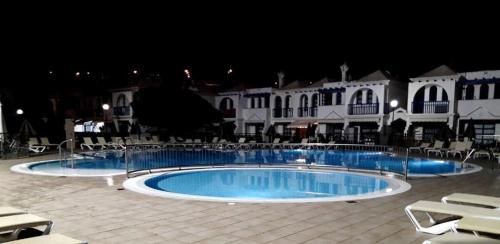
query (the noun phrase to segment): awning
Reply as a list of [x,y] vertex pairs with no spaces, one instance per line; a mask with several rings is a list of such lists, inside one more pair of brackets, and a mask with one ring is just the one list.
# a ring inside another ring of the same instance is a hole
[[295,121],[294,121],[288,125],[287,124],[287,128],[307,128],[309,124],[311,125],[317,123],[317,121],[315,120],[297,120]]
[[346,88],[342,87],[338,88],[323,88],[318,90],[319,93],[332,93],[345,92],[346,90]]

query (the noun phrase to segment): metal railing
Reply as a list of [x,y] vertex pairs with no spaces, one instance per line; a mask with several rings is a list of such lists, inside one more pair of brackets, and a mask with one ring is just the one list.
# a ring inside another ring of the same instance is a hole
[[371,104],[348,104],[348,114],[351,115],[361,115],[374,114],[378,114],[379,112],[379,103],[373,103]]
[[298,110],[298,116],[301,117],[316,117],[317,115],[317,107],[299,107]]
[[131,110],[130,106],[118,106],[113,108],[113,115],[118,116],[129,116],[131,114]]
[[448,113],[449,109],[449,101],[414,101],[416,102],[412,102],[412,113],[418,114],[421,113],[425,114],[440,113]]
[[[303,165],[307,167],[338,168],[349,170],[360,170],[380,173],[387,172],[398,174],[406,179],[408,175],[408,148],[376,145],[349,144],[299,143],[280,144],[264,143],[246,143],[242,144],[234,143],[213,144],[205,143],[172,143],[170,144],[138,144],[125,146],[125,165],[127,178],[135,173],[146,172],[150,173],[154,170],[167,169],[180,170],[184,168],[247,165],[255,167],[272,166],[292,166]],[[339,151],[351,152],[353,153],[338,153]],[[294,150],[296,149],[312,149],[310,150]]]
[[[72,169],[73,167],[74,169],[74,148],[73,139],[69,139],[62,142],[58,145],[59,152],[60,164],[61,168],[68,166],[68,160]],[[69,145],[69,151],[67,147],[65,151],[65,149],[62,147],[64,144]],[[67,143],[70,142],[72,143]]]

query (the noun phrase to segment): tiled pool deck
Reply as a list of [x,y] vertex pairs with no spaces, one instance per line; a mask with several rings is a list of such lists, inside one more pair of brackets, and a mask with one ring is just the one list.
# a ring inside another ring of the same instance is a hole
[[491,171],[491,163],[475,162],[484,167],[481,172],[464,176],[442,177],[409,180],[412,189],[404,193],[393,196],[360,201],[356,203],[337,202],[331,203],[275,204],[241,204],[229,205],[225,203],[174,200],[147,196],[119,189],[125,177],[114,177],[114,186],[108,186],[104,178],[72,178],[26,175],[10,172],[9,168],[14,164],[56,158],[55,154],[18,160],[0,160],[0,205],[8,205],[26,209],[32,213],[54,220],[55,224],[53,232],[60,233],[92,243],[288,243],[421,243],[430,236],[416,232],[402,210],[406,205],[421,199],[438,200],[444,195],[454,192],[478,193],[496,196],[500,196],[500,170]]

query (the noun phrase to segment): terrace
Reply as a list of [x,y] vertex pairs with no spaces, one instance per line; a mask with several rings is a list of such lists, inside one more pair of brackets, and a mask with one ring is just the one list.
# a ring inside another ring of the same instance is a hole
[[56,224],[52,232],[65,234],[93,243],[376,243],[420,243],[432,235],[417,233],[402,209],[407,205],[422,199],[437,201],[443,196],[455,192],[477,193],[498,196],[497,190],[500,185],[497,171],[491,171],[491,161],[472,161],[484,167],[481,172],[469,175],[448,177],[440,177],[410,180],[412,188],[404,193],[386,197],[350,202],[310,203],[299,203],[287,204],[285,209],[282,204],[256,204],[212,202],[178,200],[148,196],[121,189],[121,184],[125,178],[121,176],[110,179],[96,178],[74,178],[37,176],[13,173],[8,170],[14,164],[37,160],[57,159],[56,154],[17,160],[4,160],[0,166],[0,177],[2,204],[26,209],[31,213],[52,219]]

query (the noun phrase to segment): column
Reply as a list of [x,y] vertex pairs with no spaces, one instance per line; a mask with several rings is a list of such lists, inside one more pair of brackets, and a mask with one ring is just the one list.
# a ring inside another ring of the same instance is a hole
[[367,102],[368,104],[367,99],[367,94],[368,90],[364,89],[366,90],[362,90],[362,103],[366,104]]
[[430,87],[431,86],[425,86],[424,91],[424,101],[429,101]]
[[489,90],[488,99],[493,99],[494,97],[494,95],[495,85],[499,83],[492,83],[487,85],[489,85]]
[[479,99],[480,95],[480,84],[476,84],[475,86],[474,84],[474,99]]
[[437,86],[437,95],[436,100],[438,101],[442,101],[443,87],[439,86]]

